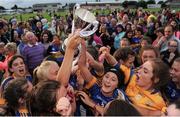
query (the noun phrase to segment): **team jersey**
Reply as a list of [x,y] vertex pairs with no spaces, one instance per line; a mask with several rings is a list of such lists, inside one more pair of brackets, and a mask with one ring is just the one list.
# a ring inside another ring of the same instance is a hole
[[[15,78],[12,76],[10,77],[9,77],[3,80],[3,82],[1,84],[1,91],[3,91],[7,85],[9,81],[13,80]],[[32,83],[33,78],[31,77],[33,76],[29,76],[29,75],[25,77],[26,79]]]
[[115,69],[120,70],[121,69],[124,73],[125,76],[124,81],[124,85],[123,89],[125,90],[130,81],[132,76],[133,76],[134,72],[132,68],[129,68],[124,65],[117,63],[114,67]]
[[179,98],[180,98],[180,89],[177,88],[174,82],[171,81],[167,86],[166,88],[166,92],[165,90],[166,95],[170,102],[173,102]]
[[17,110],[19,111],[15,111],[15,116],[22,117],[26,117],[31,116],[31,114],[28,110],[27,108],[21,108],[19,109]]
[[86,87],[88,90],[90,94],[92,100],[99,105],[103,107],[109,102],[115,99],[120,98],[125,100],[128,98],[124,95],[126,94],[121,90],[119,89],[115,89],[112,96],[110,97],[104,96],[101,91],[101,87],[98,85],[96,81],[97,81],[95,77],[93,77],[93,78],[90,82],[90,83],[86,85]]
[[164,111],[164,108],[166,108],[166,104],[161,95],[159,91],[153,92],[147,91],[139,87],[136,83],[136,79],[137,79],[136,75],[133,75],[130,82],[129,83],[127,87],[125,93],[126,91],[126,94],[131,102],[135,105],[143,108],[156,111],[156,110],[163,111]]

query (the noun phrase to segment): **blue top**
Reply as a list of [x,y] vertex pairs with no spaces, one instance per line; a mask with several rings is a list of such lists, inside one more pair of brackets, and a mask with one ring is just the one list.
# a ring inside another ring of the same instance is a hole
[[167,84],[166,91],[165,92],[170,102],[174,102],[175,101],[179,98],[180,98],[180,89],[177,89],[177,88],[174,82],[171,81],[168,85]]
[[114,48],[117,49],[120,47],[120,44],[119,44],[122,38],[124,37],[125,33],[126,32],[121,32],[115,36],[114,41]]
[[[1,82],[1,88],[3,92],[6,86],[7,86],[8,82],[14,79],[12,76],[10,77],[9,77],[3,80],[2,84]],[[32,79],[33,80],[32,76],[26,76],[25,78],[32,83]]]
[[107,97],[103,95],[101,91],[101,87],[99,86],[95,83],[89,90],[90,95],[91,93],[91,98],[93,101],[101,106],[105,107],[106,104],[111,101],[117,98],[119,94],[120,93],[124,95],[122,95],[125,99],[126,101],[127,99],[127,97],[126,97],[124,92],[123,91],[119,89],[115,89],[113,93],[113,96],[111,97]]

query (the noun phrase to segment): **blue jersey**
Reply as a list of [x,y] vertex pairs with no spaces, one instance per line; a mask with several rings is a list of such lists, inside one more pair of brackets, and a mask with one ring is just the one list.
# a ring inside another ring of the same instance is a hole
[[119,93],[120,91],[123,96],[125,99],[125,95],[124,92],[118,89],[115,89],[113,93],[113,96],[111,97],[107,97],[103,95],[101,91],[101,87],[99,86],[95,83],[89,90],[89,92],[91,95],[92,100],[99,105],[104,107],[107,103],[117,98],[118,98]]
[[[7,77],[9,78],[4,79],[2,83],[1,84],[1,90],[3,91],[7,85],[9,81],[13,80],[15,78],[11,77]],[[31,77],[33,76],[26,76],[25,78],[32,83],[33,78]]]
[[179,98],[180,98],[180,89],[177,89],[177,88],[174,82],[171,81],[167,86],[166,89],[166,94],[170,102],[173,102]]

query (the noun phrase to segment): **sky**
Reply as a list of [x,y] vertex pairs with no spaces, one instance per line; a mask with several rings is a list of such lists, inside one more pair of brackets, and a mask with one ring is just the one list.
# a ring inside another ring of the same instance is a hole
[[[42,3],[50,3],[48,2],[54,3],[52,2],[57,3],[63,3],[61,4],[69,3],[73,3],[71,2],[75,3],[78,2],[76,3],[87,2],[85,1],[90,2],[95,2],[95,0],[0,0],[0,6],[2,6],[8,9],[15,5],[15,4],[19,7],[24,7],[22,8],[32,6],[33,4]],[[104,2],[107,1],[116,1],[114,0],[100,0]],[[118,0],[123,2],[125,0]],[[156,2],[160,1],[161,0],[156,0]]]

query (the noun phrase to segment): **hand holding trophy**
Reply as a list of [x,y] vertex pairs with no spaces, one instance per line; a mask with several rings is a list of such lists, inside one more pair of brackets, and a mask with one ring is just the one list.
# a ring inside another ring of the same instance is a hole
[[[81,9],[79,4],[76,4],[73,9],[73,17],[72,24],[71,33],[73,34],[75,31],[76,30],[80,28],[80,37],[87,37],[95,33],[98,28],[99,22],[97,21],[95,16],[94,15],[94,14],[87,10],[83,8],[82,7]],[[73,61],[73,66],[75,65],[78,60],[79,56],[79,51],[81,47],[80,44],[79,46],[76,53],[74,63]],[[63,45],[62,44],[62,48],[65,52],[65,48],[68,42],[68,37],[66,40],[65,38]],[[80,27],[79,25],[80,23],[81,25]],[[78,24],[78,27],[77,25]]]

